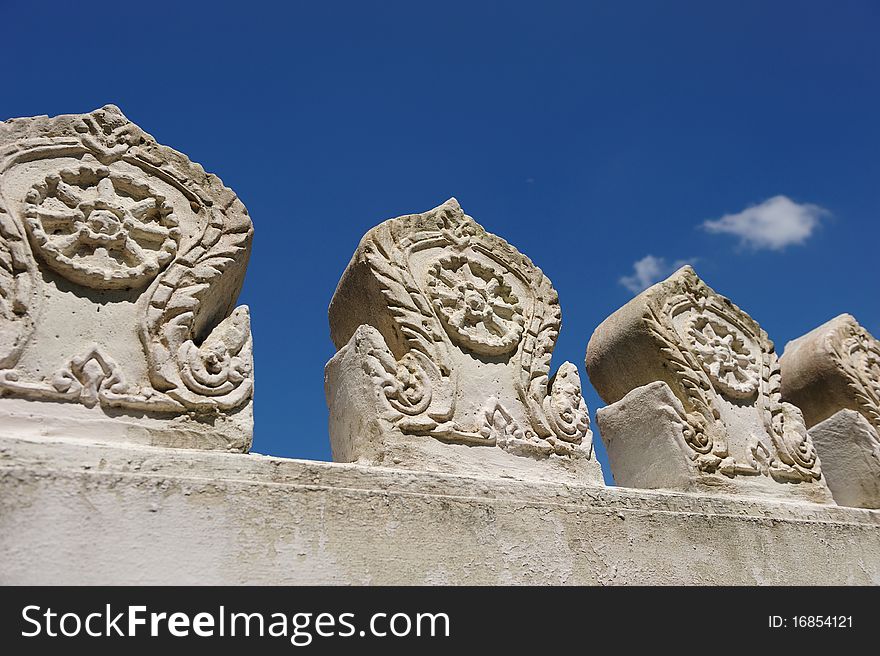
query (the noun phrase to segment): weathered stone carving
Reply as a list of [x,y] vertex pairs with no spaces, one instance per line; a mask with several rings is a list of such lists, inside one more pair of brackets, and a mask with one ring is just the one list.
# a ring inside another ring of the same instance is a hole
[[331,335],[338,352],[325,368],[325,385],[330,413],[330,433],[334,459],[395,466],[511,475],[519,477],[540,476],[551,470],[566,478],[601,480],[601,470],[592,455],[592,435],[576,366],[565,362],[551,381],[550,360],[562,319],[557,294],[542,271],[504,240],[483,230],[453,199],[431,211],[389,220],[367,232],[341,279],[329,308]]
[[858,412],[876,429],[880,431],[880,343],[871,335],[849,314],[842,314],[799,338],[788,343],[781,359],[783,398],[801,407],[807,427],[812,427],[845,407]]
[[597,417],[616,483],[625,486],[792,496],[822,502],[830,501],[817,456],[798,408],[780,400],[780,371],[772,342],[758,324],[738,307],[709,288],[688,265],[664,281],[649,288],[603,322],[594,333],[588,345],[586,365],[592,383],[609,406],[598,411]]
[[494,268],[458,255],[450,255],[432,264],[428,270],[427,291],[439,318],[451,337],[470,350],[483,355],[502,355],[515,349],[518,345],[522,336],[524,319],[518,300],[505,280],[503,274]]
[[141,179],[127,174],[113,173],[105,166],[81,166],[77,169],[67,168],[51,173],[33,186],[26,196],[25,223],[35,250],[50,267],[72,282],[80,285],[102,289],[134,287],[147,283],[172,259],[177,250],[180,234],[171,205]]
[[[244,206],[222,182],[176,151],[159,144],[111,105],[88,114],[14,119],[0,124],[0,413],[10,420],[27,413],[37,433],[77,433],[73,426],[95,426],[94,437],[194,447],[248,450],[251,441],[252,347],[247,307],[233,309],[246,268],[253,228]],[[46,403],[67,402],[69,409],[61,414]]]
[[851,315],[843,314],[829,321],[803,336],[787,344],[781,361],[783,398],[801,408],[810,434],[823,461],[823,469],[835,501],[842,505],[872,508],[880,508],[880,343],[863,328]]

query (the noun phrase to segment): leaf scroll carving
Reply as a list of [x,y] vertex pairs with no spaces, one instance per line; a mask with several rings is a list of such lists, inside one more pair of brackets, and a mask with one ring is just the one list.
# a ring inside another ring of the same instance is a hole
[[35,266],[26,240],[19,226],[5,208],[2,198],[0,198],[0,369],[11,369],[15,364],[33,329],[33,295],[35,288]]
[[155,387],[190,408],[227,410],[236,407],[249,398],[251,392],[252,350],[248,308],[239,308],[221,323],[198,345],[198,328],[206,299],[216,292],[215,284],[221,286],[224,273],[246,253],[252,234],[249,222],[227,220],[226,213],[237,204],[236,210],[243,213],[243,207],[234,196],[226,207],[210,209],[211,217],[199,240],[179,255],[150,288],[140,335],[148,357],[151,381]]
[[833,355],[838,367],[844,372],[848,386],[854,397],[860,412],[880,434],[880,343],[854,320],[848,320],[839,333],[830,335],[828,339],[829,350]]

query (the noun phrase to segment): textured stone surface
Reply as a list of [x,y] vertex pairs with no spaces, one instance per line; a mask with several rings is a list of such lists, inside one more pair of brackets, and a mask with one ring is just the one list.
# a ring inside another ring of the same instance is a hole
[[880,512],[852,508],[547,482],[534,483],[205,451],[132,447],[100,447],[77,441],[54,442],[0,438],[0,583],[335,584],[880,584]]
[[880,441],[876,431],[862,415],[852,410],[843,409],[808,430],[818,451],[823,456],[823,467],[828,485],[836,502],[841,505],[868,508],[880,508]]
[[564,362],[551,380],[550,361],[562,321],[557,293],[541,270],[504,240],[483,230],[453,199],[431,211],[388,220],[366,234],[341,278],[328,311],[332,338],[339,351],[325,367],[325,390],[330,413],[330,436],[334,461],[524,478],[602,481],[600,468],[592,453],[592,435],[576,366]]
[[[665,382],[658,381],[634,389],[617,403],[597,409],[597,422],[601,425],[602,437],[617,486],[643,488],[687,489],[700,483],[701,478],[694,460],[680,456],[686,450],[680,417],[684,415],[683,406]],[[723,484],[723,479],[716,479],[713,484]]]
[[93,439],[247,451],[251,441],[252,352],[248,308],[235,306],[248,258],[253,229],[244,206],[221,181],[178,152],[161,145],[111,105],[87,114],[13,119],[0,124],[0,421],[21,425],[27,434],[88,434]]
[[798,408],[780,400],[780,372],[772,341],[751,317],[707,286],[688,265],[665,280],[649,288],[604,321],[590,339],[585,363],[592,383],[609,406],[598,414],[600,433],[616,454],[611,463],[616,482],[651,488],[666,488],[832,502],[816,453]]

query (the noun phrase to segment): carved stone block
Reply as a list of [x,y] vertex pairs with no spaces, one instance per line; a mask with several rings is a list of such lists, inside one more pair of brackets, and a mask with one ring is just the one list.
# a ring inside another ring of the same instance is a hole
[[821,472],[820,463],[798,409],[780,400],[780,372],[772,341],[750,316],[708,287],[688,265],[664,281],[650,287],[604,321],[594,332],[587,349],[586,366],[592,383],[609,406],[597,412],[600,433],[608,448],[616,484],[628,486],[768,496],[828,503],[832,500]]
[[835,499],[838,504],[872,508],[880,508],[880,343],[872,336],[849,314],[842,314],[788,344],[780,361],[782,373],[782,394],[784,399],[800,407],[823,462],[823,468]]
[[38,434],[186,447],[249,450],[252,433],[252,344],[247,306],[234,307],[247,264],[253,229],[245,208],[232,191],[183,155],[160,144],[110,105],[88,114],[14,119],[0,123],[0,426],[19,435]]
[[874,428],[880,431],[880,343],[848,314],[842,314],[787,344],[780,362],[782,373],[782,393],[785,400],[799,406],[803,413],[806,424],[809,428],[845,408],[861,413]]
[[867,508],[880,508],[880,442],[877,431],[860,413],[844,408],[809,429],[809,433],[822,460],[823,470],[830,490],[837,504],[844,506]]
[[340,281],[329,309],[331,336],[339,352],[325,366],[325,389],[330,412],[330,435],[334,461],[499,476],[601,481],[601,470],[592,453],[592,435],[576,366],[565,362],[551,380],[550,362],[562,319],[557,293],[541,270],[504,240],[483,230],[453,199],[431,211],[388,220],[366,233]]

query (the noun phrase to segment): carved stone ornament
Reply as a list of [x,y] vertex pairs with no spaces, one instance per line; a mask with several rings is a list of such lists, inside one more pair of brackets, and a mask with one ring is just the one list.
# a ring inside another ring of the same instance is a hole
[[453,199],[431,211],[389,220],[366,233],[341,279],[330,305],[331,338],[339,351],[326,367],[325,385],[330,412],[330,433],[334,459],[397,466],[520,477],[554,475],[579,480],[601,480],[601,471],[592,454],[592,435],[577,368],[565,362],[551,381],[550,360],[562,320],[557,294],[542,271],[504,240],[483,230]]
[[252,344],[247,306],[233,306],[244,277],[253,231],[246,209],[231,190],[183,155],[158,143],[111,105],[87,114],[13,119],[0,124],[0,422],[8,427],[26,425],[38,433],[178,446],[246,451],[251,446],[253,377]]
[[816,452],[798,408],[781,400],[779,366],[772,341],[751,317],[707,286],[688,265],[664,281],[649,288],[603,322],[594,332],[587,349],[586,365],[592,383],[609,406],[598,411],[597,418],[617,485],[769,495],[828,502],[830,498]]
[[842,314],[801,337],[787,344],[781,361],[783,398],[800,407],[811,435],[823,460],[823,468],[837,504],[880,509],[880,343],[849,314]]
[[880,431],[880,343],[849,314],[842,314],[786,345],[781,364],[783,374],[782,385],[783,398],[801,407],[807,426],[811,427],[845,408],[859,412],[876,430]]

